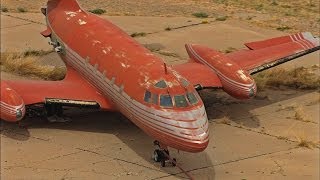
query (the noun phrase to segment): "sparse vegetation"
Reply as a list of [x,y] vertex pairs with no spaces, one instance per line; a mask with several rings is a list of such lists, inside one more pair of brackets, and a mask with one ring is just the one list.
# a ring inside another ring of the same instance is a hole
[[275,28],[280,31],[284,31],[292,29],[291,27],[287,26],[282,26]]
[[230,118],[226,116],[224,116],[221,120],[217,121],[217,123],[222,124],[230,125],[231,123]]
[[302,106],[298,106],[294,108],[295,115],[294,116],[296,120],[307,122],[311,122],[310,117],[308,117],[308,116],[305,112]]
[[277,68],[262,72],[254,76],[254,78],[256,82],[259,89],[261,90],[267,87],[267,86],[272,87],[276,87],[285,86],[290,88],[299,89],[319,89],[320,87],[320,77],[316,74],[309,68],[300,67],[291,70],[287,70],[282,68]]
[[1,7],[1,12],[8,12],[8,8],[4,7]]
[[30,50],[25,50],[27,51],[23,52],[23,56],[25,57],[30,56],[41,56],[49,54],[55,51],[51,50],[47,51],[41,50],[36,50],[28,49]]
[[177,54],[172,52],[164,51],[157,51],[157,53],[158,53],[165,56],[174,57],[178,58],[181,57]]
[[209,16],[207,13],[203,12],[199,12],[191,14],[195,17],[200,18],[208,18]]
[[205,20],[200,23],[204,24],[208,24],[210,22],[206,20]]
[[255,8],[257,11],[262,11],[264,7],[264,5],[262,4],[257,5]]
[[106,10],[98,8],[97,9],[89,10],[90,13],[91,11],[91,13],[100,15],[106,13]]
[[228,16],[219,16],[221,17],[217,17],[216,20],[217,21],[223,21],[227,20]]
[[231,52],[237,51],[237,49],[233,47],[228,47],[227,49],[223,51],[224,53],[228,54],[229,53],[233,53]]
[[171,31],[173,29],[171,27],[167,27],[166,26],[165,31]]
[[22,7],[18,7],[17,10],[18,12],[23,13],[24,13],[28,11],[26,9]]
[[272,1],[271,5],[275,6],[279,5],[277,1],[276,0],[272,0]]
[[134,37],[143,37],[147,35],[145,32],[138,32],[140,33],[136,32],[134,33],[133,33],[129,36]]
[[298,145],[298,147],[302,147],[310,149],[312,149],[317,147],[317,143],[316,143],[312,141],[310,141],[303,137],[297,137],[298,143],[297,147]]
[[46,80],[61,80],[63,79],[65,75],[66,69],[62,67],[48,66],[43,66],[38,63],[36,57],[31,55],[27,56],[26,56],[22,53],[23,54],[11,53],[1,53],[1,59],[0,64],[2,72],[3,71],[17,74],[22,76],[26,76],[37,77]]

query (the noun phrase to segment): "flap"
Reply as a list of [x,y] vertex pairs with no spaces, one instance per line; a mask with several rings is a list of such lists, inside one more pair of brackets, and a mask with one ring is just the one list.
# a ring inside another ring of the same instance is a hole
[[235,62],[241,67],[246,70],[251,74],[255,74],[256,73],[273,67],[297,58],[302,56],[316,51],[320,49],[319,42],[319,38],[315,38],[309,33],[302,33],[298,34],[276,38],[271,39],[263,41],[248,43],[245,45],[252,50],[242,50],[225,55]]
[[21,96],[26,106],[27,105],[40,103],[44,103],[46,99],[64,100],[83,101],[90,102],[94,102],[98,103],[101,109],[106,110],[115,110],[114,106],[102,95],[97,91],[97,89],[90,84],[83,78],[72,68],[68,67],[67,75],[65,79],[61,81],[45,81],[31,80],[15,81],[1,80],[1,82],[5,82]]
[[223,87],[218,76],[209,68],[202,64],[194,62],[190,62],[182,64],[176,65],[175,66],[174,64],[173,69],[177,71],[179,74],[188,79],[189,82],[196,86],[200,85],[203,88],[219,88]]

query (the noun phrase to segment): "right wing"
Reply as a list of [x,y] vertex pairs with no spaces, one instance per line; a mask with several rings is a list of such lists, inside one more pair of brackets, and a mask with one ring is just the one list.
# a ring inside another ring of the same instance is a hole
[[270,39],[262,41],[248,43],[244,44],[250,49],[248,50],[242,50],[227,54],[225,55],[245,70],[247,70],[250,74],[254,74],[281,64],[292,60],[305,55],[320,50],[319,42],[319,38],[315,38],[311,33],[305,32],[306,33],[301,33],[275,38]]

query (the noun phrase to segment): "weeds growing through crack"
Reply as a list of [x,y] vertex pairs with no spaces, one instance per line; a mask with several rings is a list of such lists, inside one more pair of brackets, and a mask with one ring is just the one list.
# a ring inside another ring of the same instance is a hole
[[100,15],[106,13],[106,10],[99,8],[91,10],[88,11],[94,14]]
[[23,13],[24,13],[28,11],[26,9],[22,7],[18,7],[17,10],[18,12]]
[[134,37],[143,37],[147,35],[145,32],[138,32],[140,33],[136,32],[134,33],[133,33],[129,36]]
[[200,18],[208,18],[209,16],[207,13],[203,12],[199,12],[191,14],[195,17]]

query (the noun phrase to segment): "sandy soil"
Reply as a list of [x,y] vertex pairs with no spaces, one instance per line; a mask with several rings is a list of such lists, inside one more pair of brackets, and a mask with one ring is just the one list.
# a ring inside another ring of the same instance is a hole
[[[176,157],[180,165],[197,179],[319,179],[319,146],[311,149],[298,146],[300,139],[319,143],[319,91],[298,91],[287,89],[269,89],[259,93],[257,98],[247,101],[238,101],[219,91],[202,91],[201,95],[205,103],[210,123],[211,139],[208,149],[200,154],[193,154],[172,150],[172,155]],[[151,155],[154,149],[152,145],[153,140],[120,114],[85,110],[68,109],[66,114],[74,120],[66,124],[52,124],[37,118],[28,118],[23,123],[28,127],[20,128],[15,124],[1,122],[1,179],[185,179],[186,177],[179,169],[170,167],[162,168],[151,160]],[[199,22],[199,19],[188,17],[171,18],[165,17],[106,17],[129,33],[142,32],[152,33],[144,37],[135,38],[143,44],[152,44],[164,51],[179,55],[174,57],[157,54],[170,63],[182,63],[187,59],[183,44],[191,42],[204,44],[216,49],[223,50],[229,47],[241,48],[246,41],[262,39],[284,34],[273,29],[263,29],[246,22],[241,22],[233,20],[196,25],[170,31],[163,30],[168,26],[176,27]],[[38,33],[45,28],[41,14],[37,13],[1,13],[1,51],[23,51],[29,48],[46,50],[51,48]],[[319,53],[315,53],[287,64],[281,67],[307,66],[319,63]],[[60,61],[54,53],[42,58],[44,64],[62,65]],[[301,106],[309,121],[296,120],[294,107]],[[20,79],[20,77],[1,72],[1,78]]]
[[[242,20],[263,27],[275,29],[282,27],[289,27],[285,32],[306,31],[310,31],[320,36],[319,28],[320,28],[319,18],[320,8],[320,2],[312,0],[297,0],[293,2],[290,0],[274,0],[275,4],[268,0],[254,0],[250,1],[244,0],[182,0],[164,0],[160,1],[156,0],[140,0],[136,1],[118,0],[107,0],[103,1],[99,0],[79,0],[83,8],[90,10],[98,8],[106,10],[106,15],[119,16],[147,16],[178,17],[192,17],[192,14],[196,13],[203,12],[214,18],[226,16],[230,19]],[[39,7],[45,5],[46,1],[44,0],[35,0],[31,1],[21,0],[1,0],[2,7],[6,7],[11,12],[18,12],[17,8],[22,8],[29,12],[39,12]]]

